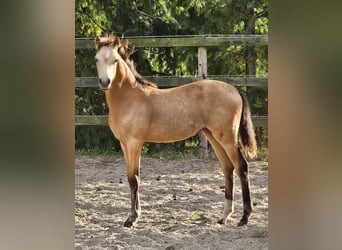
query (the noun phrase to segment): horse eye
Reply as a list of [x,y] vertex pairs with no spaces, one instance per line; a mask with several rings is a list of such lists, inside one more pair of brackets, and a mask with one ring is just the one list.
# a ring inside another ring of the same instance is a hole
[[113,62],[113,64],[117,63],[118,61],[116,58]]

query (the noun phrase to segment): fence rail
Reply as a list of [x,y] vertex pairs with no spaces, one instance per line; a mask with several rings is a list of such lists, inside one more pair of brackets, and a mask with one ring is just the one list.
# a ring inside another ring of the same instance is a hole
[[[218,80],[226,82],[231,84],[235,86],[268,86],[268,79],[265,77],[248,77],[234,76],[212,75],[207,75],[206,79]],[[148,80],[157,83],[158,87],[174,87],[183,85],[195,81],[200,79],[194,76],[192,77],[162,76],[143,76]],[[83,88],[84,87],[98,87],[97,77],[75,77],[75,87]]]
[[[170,36],[142,37],[138,36],[124,37],[126,39],[132,44],[136,47],[205,47],[220,46],[239,45],[243,44],[248,45],[268,45],[268,35],[201,35],[193,36]],[[76,49],[94,49],[94,38],[75,38],[75,45]]]

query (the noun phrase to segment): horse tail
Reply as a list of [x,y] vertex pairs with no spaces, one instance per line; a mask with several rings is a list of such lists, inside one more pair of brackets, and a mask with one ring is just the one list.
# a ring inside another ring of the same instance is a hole
[[257,145],[255,133],[253,125],[251,118],[251,113],[247,98],[246,97],[243,93],[239,92],[242,99],[243,106],[242,107],[242,111],[239,130],[239,133],[242,144],[242,147],[246,155],[250,157],[250,158],[254,158],[257,154]]

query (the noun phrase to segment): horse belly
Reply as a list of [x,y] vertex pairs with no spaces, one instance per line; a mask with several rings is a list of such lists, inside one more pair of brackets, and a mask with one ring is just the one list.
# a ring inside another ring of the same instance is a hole
[[174,120],[167,120],[164,122],[159,122],[151,125],[146,140],[148,142],[164,142],[162,143],[180,141],[196,135],[200,130],[204,128],[204,125],[200,122],[193,122]]

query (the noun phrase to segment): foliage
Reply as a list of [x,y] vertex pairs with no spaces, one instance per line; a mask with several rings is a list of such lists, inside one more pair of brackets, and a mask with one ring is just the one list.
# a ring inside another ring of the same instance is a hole
[[[75,0],[75,31],[76,37],[93,37],[97,35],[113,32],[118,35],[127,36],[166,35],[230,34],[261,34],[268,33],[268,0],[215,0],[211,1],[199,0],[178,0],[174,1],[158,0],[137,0],[133,1],[119,0]],[[245,46],[240,45],[225,47],[208,47],[208,74],[213,75],[244,75],[248,73],[259,76],[267,76],[268,62],[267,46]],[[137,66],[137,70],[143,75],[195,75],[197,71],[197,48],[138,48],[133,58]],[[76,149],[99,153],[119,150],[119,144],[106,126],[77,126],[76,131]],[[108,114],[104,95],[100,90],[92,88],[75,89],[76,114]],[[77,50],[75,57],[76,77],[97,76],[94,61],[94,50]],[[253,114],[260,115],[267,115],[267,88],[263,87],[239,88],[247,93]],[[178,151],[193,150],[185,145],[189,142],[198,140],[193,138],[184,142],[173,143],[168,146],[153,144],[144,144],[145,154],[153,155],[155,151],[174,149]],[[267,143],[267,130],[258,129],[258,142],[262,145]]]

